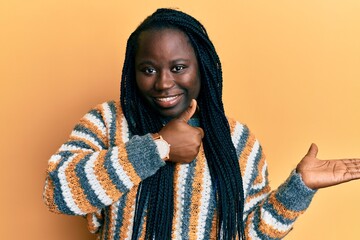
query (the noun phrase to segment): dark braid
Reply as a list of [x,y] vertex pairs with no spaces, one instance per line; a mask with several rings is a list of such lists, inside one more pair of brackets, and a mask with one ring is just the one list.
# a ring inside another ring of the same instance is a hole
[[[231,140],[230,129],[224,110],[222,100],[222,74],[221,63],[213,45],[209,38],[205,29],[202,24],[192,17],[180,11],[169,9],[159,9],[149,17],[131,34],[128,40],[122,75],[121,90],[121,103],[124,114],[129,124],[129,128],[132,134],[141,135],[149,133],[159,132],[162,127],[160,116],[149,108],[141,97],[136,85],[135,76],[135,57],[139,36],[141,32],[152,29],[179,29],[187,35],[193,47],[198,60],[201,78],[201,89],[197,100],[200,108],[200,125],[205,133],[203,143],[205,154],[209,167],[211,178],[216,191],[218,217],[218,239],[234,239],[238,236],[245,240],[243,219],[244,201],[243,184],[235,148]],[[137,197],[132,239],[137,239],[144,216],[146,211],[146,239],[171,239],[173,210],[174,206],[173,191],[174,163],[167,162],[165,167],[159,169],[157,173],[146,179],[140,184]]]

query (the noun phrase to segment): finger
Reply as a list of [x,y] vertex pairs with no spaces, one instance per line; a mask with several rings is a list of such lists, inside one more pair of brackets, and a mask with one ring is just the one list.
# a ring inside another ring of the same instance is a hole
[[188,108],[182,113],[177,117],[178,119],[185,122],[186,124],[194,114],[196,110],[197,104],[196,100],[194,99],[193,98]]
[[204,136],[204,132],[202,128],[198,127],[195,128],[198,129],[200,133],[202,139]]
[[309,149],[307,154],[305,155],[309,157],[314,157],[316,158],[318,152],[318,148],[316,144],[312,143]]

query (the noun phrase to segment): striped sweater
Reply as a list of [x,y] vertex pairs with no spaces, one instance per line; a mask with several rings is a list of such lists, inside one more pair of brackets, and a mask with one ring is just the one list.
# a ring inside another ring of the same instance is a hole
[[[122,113],[119,102],[108,102],[97,106],[86,114],[74,128],[69,138],[49,160],[44,193],[44,200],[49,210],[53,212],[86,217],[89,230],[97,235],[97,239],[131,239],[137,189],[140,182],[150,176],[166,164],[160,157],[150,134],[142,136],[130,135],[126,120]],[[245,234],[247,239],[281,239],[291,230],[294,222],[298,216],[306,210],[315,192],[305,186],[298,174],[294,170],[286,181],[277,190],[271,191],[267,177],[267,164],[261,147],[258,141],[245,125],[229,119],[233,143],[236,149],[242,175],[245,200],[244,209]],[[216,239],[216,199],[203,149],[201,148],[197,158],[189,164],[177,164],[175,168],[174,185],[174,211],[172,229],[172,239]],[[144,239],[146,221],[138,234],[138,239]],[[192,118],[189,123],[195,126],[200,123]]]

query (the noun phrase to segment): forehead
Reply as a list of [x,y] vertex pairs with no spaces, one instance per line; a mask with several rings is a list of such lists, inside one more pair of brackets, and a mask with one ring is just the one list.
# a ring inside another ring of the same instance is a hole
[[180,30],[174,29],[169,29],[157,29],[147,30],[141,33],[140,33],[137,44],[136,58],[140,57],[153,56],[162,56],[166,55],[168,57],[172,55],[181,55],[191,57],[195,57],[195,53],[188,37],[185,33]]

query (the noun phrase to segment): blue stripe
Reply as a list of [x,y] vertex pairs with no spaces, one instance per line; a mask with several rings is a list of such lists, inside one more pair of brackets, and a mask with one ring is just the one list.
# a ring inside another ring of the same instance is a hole
[[101,114],[98,110],[92,109],[94,110],[89,111],[89,115],[90,114],[97,118],[103,125],[105,127],[106,125]]
[[104,240],[108,238],[109,231],[110,231],[112,230],[108,228],[110,228],[110,223],[111,209],[108,205],[108,207],[104,208],[104,223],[103,228],[104,228],[103,230],[105,231],[103,237],[104,235]]
[[295,221],[293,220],[288,219],[283,216],[278,214],[276,210],[275,210],[273,205],[268,202],[268,200],[264,203],[263,208],[263,209],[267,211],[278,221],[284,224],[289,225],[287,224],[291,224]]
[[120,239],[120,231],[121,227],[123,224],[123,215],[124,211],[123,211],[126,205],[127,196],[128,192],[122,196],[119,200],[117,215],[116,220],[115,231],[114,235],[114,239]]
[[189,239],[189,225],[191,213],[191,209],[190,209],[192,194],[193,189],[192,186],[195,169],[195,167],[197,160],[195,160],[190,163],[189,162],[188,172],[187,176],[185,180],[184,201],[183,205],[182,222],[181,227],[182,231],[181,235],[183,239]]
[[94,149],[84,142],[79,140],[71,140],[65,143],[65,145],[67,145],[72,146],[85,149],[89,149],[95,151],[95,149]]
[[86,164],[89,160],[92,154],[87,154],[84,158],[80,160],[76,166],[75,170],[76,174],[79,179],[81,186],[82,190],[83,189],[87,199],[91,204],[92,205],[100,209],[101,208],[105,206],[100,200],[92,188],[86,176],[85,167]]
[[261,215],[260,209],[262,208],[257,208],[255,211],[254,215],[253,222],[254,229],[257,234],[259,238],[259,239],[274,240],[278,238],[272,238],[269,236],[262,233],[259,229],[259,225],[261,217],[260,215]]
[[243,131],[241,135],[238,143],[236,147],[236,152],[238,160],[245,147],[248,139],[249,137],[249,130],[247,126],[243,125]]
[[204,239],[210,239],[210,235],[212,227],[212,220],[214,216],[216,207],[216,200],[215,191],[214,187],[211,186],[210,195],[209,205],[208,208],[208,212],[206,220],[204,236]]
[[75,130],[85,134],[89,135],[93,138],[94,138],[96,142],[100,145],[102,149],[105,149],[106,147],[106,145],[100,140],[96,134],[89,129],[84,126],[80,124],[77,124],[74,129]]
[[161,160],[157,152],[155,144],[150,134],[147,134],[143,136],[133,136],[130,141],[127,142],[125,147],[126,147],[127,156],[129,161],[135,170],[138,176],[142,179],[144,179],[155,174],[159,169],[161,167],[165,165],[165,162]]
[[[70,215],[74,215],[76,214],[72,211],[70,209],[67,205],[64,199],[63,193],[62,192],[60,180],[58,176],[58,169],[63,166],[63,165],[69,158],[72,154],[68,154],[68,151],[62,158],[55,171],[49,173],[51,179],[52,179],[54,187],[54,201],[57,207],[62,213]],[[58,155],[62,155],[61,153]]]
[[109,102],[108,105],[110,109],[111,115],[111,122],[109,127],[108,125],[109,131],[109,146],[115,146],[116,144],[116,112],[116,108],[114,102],[112,101],[113,102]]
[[[258,168],[260,160],[261,160],[262,154],[262,150],[261,146],[260,146],[256,154],[254,161],[254,166],[252,170],[250,181],[250,183],[247,190],[248,191],[248,195],[253,195],[262,190],[262,188],[258,189],[256,189],[252,188],[252,184],[253,185],[255,180],[257,176],[261,174],[261,173],[258,172]],[[261,172],[261,169],[260,170]]]
[[[112,166],[112,162],[111,158],[112,154],[112,148],[110,148],[107,152],[105,156],[105,159],[104,166],[108,173],[111,180],[120,192],[124,193],[124,192],[128,191],[127,187],[124,184],[120,179],[117,173],[116,174],[116,169]],[[114,161],[118,161],[118,156],[116,156],[116,160]]]

